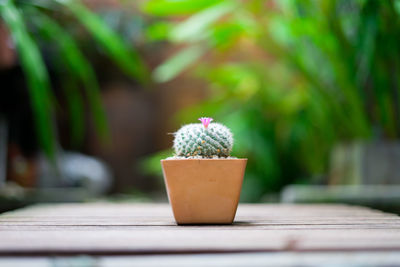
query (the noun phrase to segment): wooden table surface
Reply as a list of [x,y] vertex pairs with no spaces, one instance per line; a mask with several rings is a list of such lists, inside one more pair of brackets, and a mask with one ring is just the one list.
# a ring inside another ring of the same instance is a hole
[[29,207],[0,215],[0,257],[32,256],[41,257],[54,255],[69,256],[85,254],[93,256],[164,255],[195,255],[207,253],[249,253],[260,252],[307,253],[311,252],[328,253],[361,252],[359,253],[379,252],[392,253],[400,251],[400,216],[358,206],[336,205],[239,204],[234,225],[216,225],[176,226],[169,204],[90,203],[86,204],[73,204],[41,205]]
[[368,208],[342,205],[239,205],[234,225],[177,226],[174,221],[168,204],[128,204],[90,203],[80,204],[41,205],[6,213],[0,216],[0,255],[31,254],[46,254],[50,253],[65,254],[83,253],[90,254],[128,254],[161,253],[211,252],[297,251],[380,250],[400,249],[400,217]]

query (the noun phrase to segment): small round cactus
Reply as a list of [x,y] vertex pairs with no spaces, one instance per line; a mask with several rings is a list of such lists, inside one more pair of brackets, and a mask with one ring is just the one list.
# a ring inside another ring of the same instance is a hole
[[225,126],[219,123],[211,123],[212,118],[200,118],[201,123],[191,124],[186,125],[179,129],[175,134],[174,145],[173,144],[176,156],[191,157],[198,156],[208,158],[216,156],[221,157],[229,157],[233,144],[233,136],[230,130]]

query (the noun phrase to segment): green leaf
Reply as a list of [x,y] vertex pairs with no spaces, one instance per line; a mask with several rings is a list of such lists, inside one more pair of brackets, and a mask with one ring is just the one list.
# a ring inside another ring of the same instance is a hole
[[234,46],[239,38],[244,35],[245,31],[245,29],[240,25],[236,23],[233,23],[230,22],[226,23],[222,23],[213,27],[212,33],[210,38],[212,41],[213,46],[214,46],[220,49],[226,49]]
[[55,0],[65,6],[73,13],[78,21],[80,21],[99,43],[104,49],[110,58],[112,58],[125,73],[135,78],[142,83],[148,82],[149,76],[147,68],[136,51],[134,51],[132,47],[129,46],[93,12],[88,9],[77,0]]
[[0,1],[0,9],[1,17],[7,25],[17,49],[21,65],[25,75],[30,92],[30,97],[33,110],[37,136],[40,146],[49,158],[54,158],[55,146],[55,138],[54,127],[52,119],[53,111],[51,102],[53,97],[50,87],[50,83],[47,71],[37,46],[33,41],[27,30],[22,17],[19,11],[11,0]]
[[166,149],[168,150],[163,150],[153,154],[147,157],[140,160],[139,159],[139,164],[138,164],[140,169],[144,174],[161,176],[162,175],[162,171],[161,167],[160,160],[165,159],[174,154],[174,151],[171,149]]
[[141,7],[142,11],[148,14],[159,16],[184,15],[189,15],[194,13],[209,6],[221,1],[222,0],[152,0],[147,2]]
[[[59,62],[66,65],[68,72],[73,80],[79,80],[83,82],[83,87],[86,93],[90,109],[94,119],[95,126],[101,137],[105,138],[108,134],[108,128],[104,109],[101,100],[99,85],[98,84],[95,73],[91,65],[82,53],[73,38],[60,26],[53,20],[42,13],[32,13],[32,20],[37,26],[42,34],[56,44],[59,50],[59,55],[61,59]],[[83,107],[71,107],[72,103],[68,103],[71,117],[72,127],[72,136],[76,143],[80,143],[83,137],[84,132]],[[67,101],[72,101],[77,105],[83,105],[82,101],[78,99],[80,96],[74,87],[72,82],[66,86],[66,93]],[[81,116],[80,120],[77,116]],[[79,109],[81,114],[78,113]]]
[[227,14],[234,10],[237,5],[236,1],[230,1],[226,2],[222,2],[207,8],[197,13],[179,24],[171,31],[170,36],[171,41],[180,42],[197,41],[202,39],[205,35],[207,28],[222,17]]
[[394,8],[397,14],[400,15],[400,0],[395,0],[394,3]]
[[148,26],[146,30],[146,39],[149,41],[159,41],[167,39],[169,32],[171,28],[171,23],[167,22],[161,21]]
[[155,81],[160,82],[166,82],[174,78],[191,65],[199,59],[206,51],[205,47],[199,46],[190,46],[182,50],[164,62],[155,69],[153,73],[153,77]]
[[85,131],[85,126],[84,113],[85,113],[83,100],[78,88],[79,88],[75,79],[70,78],[64,80],[63,85],[64,93],[67,105],[69,116],[70,127],[72,146],[78,146],[82,145],[84,137]]

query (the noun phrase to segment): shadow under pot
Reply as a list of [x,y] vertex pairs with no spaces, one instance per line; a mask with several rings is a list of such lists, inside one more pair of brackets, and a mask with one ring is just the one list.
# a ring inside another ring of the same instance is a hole
[[161,161],[168,196],[173,212],[175,219],[178,224],[232,224],[235,216],[239,200],[247,159],[167,159]]

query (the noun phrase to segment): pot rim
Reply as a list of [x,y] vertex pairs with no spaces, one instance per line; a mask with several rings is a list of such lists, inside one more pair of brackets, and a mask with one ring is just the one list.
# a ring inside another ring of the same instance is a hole
[[163,159],[160,161],[246,161],[249,159],[245,158],[186,158],[182,159]]

